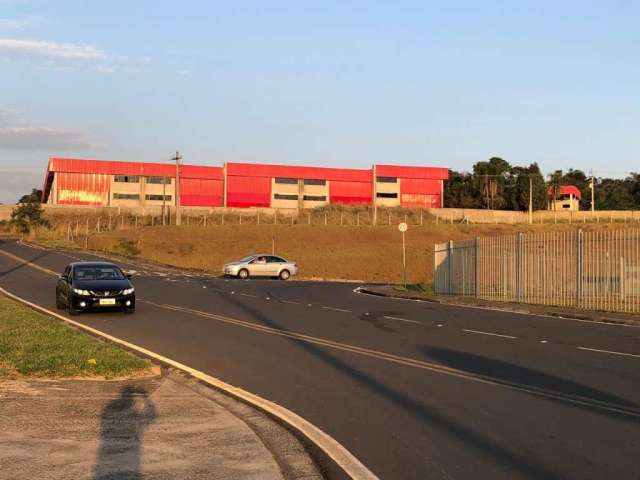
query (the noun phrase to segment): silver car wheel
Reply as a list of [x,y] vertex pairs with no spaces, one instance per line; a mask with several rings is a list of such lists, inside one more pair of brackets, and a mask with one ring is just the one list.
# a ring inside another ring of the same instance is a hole
[[282,270],[279,276],[281,280],[288,280],[290,277],[290,272],[287,270]]
[[249,274],[248,270],[244,269],[241,269],[238,273],[238,277],[241,279],[247,279],[249,275]]

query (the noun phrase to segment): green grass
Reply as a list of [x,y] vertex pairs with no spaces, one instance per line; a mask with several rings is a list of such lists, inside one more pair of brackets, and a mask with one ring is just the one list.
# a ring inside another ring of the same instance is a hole
[[151,367],[149,362],[73,329],[53,318],[48,317],[0,295],[0,378],[31,377],[48,377],[52,378],[71,377],[91,377],[96,376],[110,378],[127,376],[138,373]]

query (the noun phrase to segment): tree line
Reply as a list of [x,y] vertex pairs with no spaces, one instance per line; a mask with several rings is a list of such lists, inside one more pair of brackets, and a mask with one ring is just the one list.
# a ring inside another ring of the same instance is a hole
[[[532,185],[532,202],[534,210],[546,209],[549,201],[549,192],[557,191],[558,186],[575,185],[581,193],[580,209],[585,210],[591,209],[591,177],[578,169],[570,169],[565,172],[558,170],[549,175],[548,182],[544,177],[537,163],[533,163],[526,167],[513,165],[500,157],[493,157],[486,161],[479,161],[473,167],[472,172],[460,172],[451,170],[444,188],[444,203],[446,207],[526,211],[529,207],[530,180]],[[600,210],[640,210],[640,173],[632,173],[624,179],[598,177],[594,179],[595,187],[595,209]]]

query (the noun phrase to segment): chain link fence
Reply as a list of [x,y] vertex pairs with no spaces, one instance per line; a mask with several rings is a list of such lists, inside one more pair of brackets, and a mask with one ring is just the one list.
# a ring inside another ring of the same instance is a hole
[[640,229],[592,232],[583,231],[524,234],[476,239],[444,243],[435,245],[434,292],[440,294],[471,296],[490,300],[572,307],[584,309],[624,312],[640,312]]

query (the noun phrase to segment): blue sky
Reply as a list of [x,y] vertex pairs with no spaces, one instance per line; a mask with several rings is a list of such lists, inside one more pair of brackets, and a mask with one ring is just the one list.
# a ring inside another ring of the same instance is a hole
[[636,1],[582,2],[515,2],[505,1],[409,2],[344,1],[302,2],[212,2],[0,0],[0,202],[14,201],[16,195],[40,184],[48,155],[153,161],[165,161],[178,149],[187,163],[222,164],[225,160],[363,167],[376,163],[435,165],[466,171],[477,161],[498,155],[516,164],[539,163],[545,172],[573,167],[615,177],[640,168],[640,3]]

